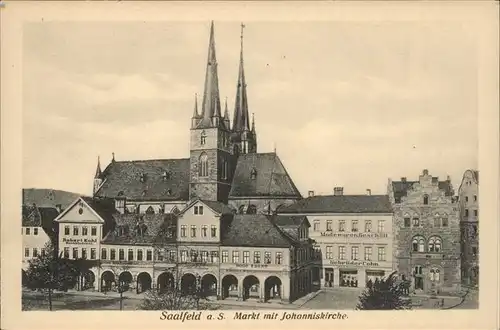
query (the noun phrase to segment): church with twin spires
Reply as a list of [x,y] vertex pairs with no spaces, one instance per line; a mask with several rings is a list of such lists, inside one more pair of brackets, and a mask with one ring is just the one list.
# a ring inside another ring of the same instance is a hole
[[106,168],[102,171],[99,159],[94,179],[93,194],[95,198],[114,199],[116,209],[121,213],[175,213],[184,209],[189,202],[197,199],[228,206],[237,214],[273,213],[278,207],[290,204],[302,198],[300,193],[276,153],[257,153],[257,135],[254,119],[250,118],[243,59],[243,24],[241,32],[241,47],[239,63],[239,70],[232,123],[230,122],[227,100],[222,111],[219,89],[214,29],[213,21],[211,24],[203,95],[200,107],[196,97],[190,125],[190,158],[176,159],[127,160],[119,161],[114,158]]

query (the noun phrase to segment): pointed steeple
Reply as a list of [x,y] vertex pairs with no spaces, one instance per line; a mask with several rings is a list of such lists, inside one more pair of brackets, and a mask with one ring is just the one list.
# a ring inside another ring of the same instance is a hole
[[252,133],[255,133],[255,126],[254,113],[252,113],[252,120],[251,129]]
[[243,30],[245,26],[244,24],[241,24],[241,40],[240,59],[238,79],[237,84],[237,88],[233,121],[233,130],[237,132],[246,131],[250,130],[249,123],[248,106],[246,88],[246,84],[244,71],[243,50]]
[[208,49],[208,53],[206,73],[204,91],[202,103],[202,109],[201,116],[203,119],[203,124],[210,124],[212,120],[212,117],[221,117],[220,108],[220,104],[218,80],[217,65],[215,46],[214,29],[214,24],[212,20],[211,24],[209,44]]
[[195,93],[195,103],[194,107],[193,118],[199,118],[198,108],[197,93]]
[[230,121],[228,109],[227,102],[227,96],[225,99],[225,108],[223,120],[225,125],[228,130],[230,129]]
[[100,156],[98,156],[98,160],[97,165],[95,176],[94,178],[96,179],[100,179],[102,175],[102,173],[100,163]]

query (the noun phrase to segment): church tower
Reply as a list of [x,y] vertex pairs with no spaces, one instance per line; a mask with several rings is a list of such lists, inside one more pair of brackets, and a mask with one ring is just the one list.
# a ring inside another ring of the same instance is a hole
[[250,129],[250,121],[248,107],[248,103],[246,87],[247,87],[244,72],[243,49],[243,30],[245,26],[242,23],[241,28],[241,40],[240,57],[239,70],[235,103],[233,122],[233,141],[237,147],[238,154],[257,153],[257,140],[254,122],[252,118],[252,126]]
[[197,198],[214,201],[227,202],[232,176],[234,161],[232,154],[233,149],[230,140],[230,134],[229,119],[226,112],[222,117],[219,91],[217,65],[214,34],[214,25],[211,23],[204,91],[201,106],[201,113],[198,113],[197,99],[195,99],[194,111],[191,123],[190,142],[190,199]]
[[102,173],[100,163],[100,157],[98,157],[98,159],[96,171],[94,178],[93,191],[93,195],[95,195],[99,189],[102,183]]

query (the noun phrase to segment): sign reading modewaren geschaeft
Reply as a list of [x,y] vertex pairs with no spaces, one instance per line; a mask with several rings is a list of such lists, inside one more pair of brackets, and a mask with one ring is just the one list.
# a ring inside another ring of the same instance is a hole
[[95,244],[97,243],[97,239],[78,238],[63,238],[62,241],[63,243],[70,244]]
[[344,260],[330,260],[330,264],[340,266],[366,266],[364,267],[371,266],[379,266],[379,263],[370,261],[366,261]]
[[350,233],[338,232],[329,231],[325,232],[321,232],[321,236],[339,237],[346,238],[387,238],[389,234],[385,233]]

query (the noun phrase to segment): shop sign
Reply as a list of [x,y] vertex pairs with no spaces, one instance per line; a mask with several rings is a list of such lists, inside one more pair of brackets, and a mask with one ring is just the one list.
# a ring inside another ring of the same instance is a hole
[[338,232],[329,231],[325,232],[321,232],[320,235],[323,236],[333,237],[346,238],[377,238],[375,239],[381,238],[385,238],[389,237],[387,233],[350,233]]
[[62,241],[63,243],[70,244],[95,244],[97,243],[97,239],[89,238],[63,238]]
[[235,267],[242,268],[267,268],[268,266],[268,264],[250,264],[242,263],[238,263],[233,265],[237,266]]
[[379,263],[370,261],[360,261],[350,260],[352,261],[346,260],[330,260],[330,264],[334,265],[343,266],[363,266],[367,267],[371,266],[378,267],[379,265]]

